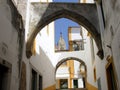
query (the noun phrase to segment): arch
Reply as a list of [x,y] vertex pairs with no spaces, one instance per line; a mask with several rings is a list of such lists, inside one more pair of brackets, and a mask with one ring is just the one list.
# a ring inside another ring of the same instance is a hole
[[70,60],[74,60],[80,62],[80,66],[81,64],[85,66],[85,75],[84,73],[85,76],[84,77],[85,81],[84,79],[85,85],[84,89],[85,87],[86,89],[87,79],[87,66],[84,61],[78,58],[74,57],[66,57],[68,58],[64,58],[57,63],[55,70],[55,75],[54,73],[56,79],[56,74],[57,70],[62,63]]
[[85,71],[87,71],[87,67],[84,61],[78,58],[74,57],[66,57],[68,58],[64,58],[61,60],[56,64],[55,72],[55,74],[57,70],[62,63],[67,61],[70,60],[75,60],[79,62],[85,66]]
[[[102,48],[101,39],[99,31],[99,26],[97,14],[96,5],[94,4],[89,4],[73,3],[56,3],[44,4],[40,4],[34,3],[33,6],[33,11],[36,15],[33,16],[32,19],[35,20],[36,24],[34,25],[33,26],[32,30],[30,30],[30,31],[27,43],[27,48],[26,46],[27,51],[25,52],[27,52],[27,56],[28,58],[32,55],[31,50],[31,49],[34,39],[40,30],[48,24],[53,21],[60,18],[67,18],[72,20],[85,27],[88,31],[89,32],[90,32],[94,39],[97,45],[98,49],[99,49],[98,54],[102,60],[103,58],[103,52]],[[38,9],[42,9],[42,10],[38,12],[35,10],[40,10]],[[29,22],[31,23],[30,25],[31,27],[33,23]],[[38,17],[40,18],[35,18]]]

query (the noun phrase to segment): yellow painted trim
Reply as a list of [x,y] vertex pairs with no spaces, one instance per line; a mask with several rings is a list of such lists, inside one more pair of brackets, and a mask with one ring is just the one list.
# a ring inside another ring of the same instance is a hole
[[32,50],[32,54],[35,55],[36,55],[36,40],[35,38],[33,43]]
[[106,59],[108,62],[105,67],[107,69],[108,68],[110,64],[112,64],[114,68],[113,58],[109,55],[108,56]]
[[58,86],[60,89],[60,78],[58,81]]
[[68,41],[69,45],[69,50],[72,51],[73,47],[72,49],[72,44],[73,44],[71,40],[72,38],[72,30],[70,26],[68,29],[68,39],[69,43]]
[[99,89],[89,83],[87,81],[87,90],[97,90]]
[[69,60],[68,63],[69,70],[70,74],[69,81],[69,86],[68,84],[69,88],[72,88],[72,80],[74,77],[74,60]]
[[53,85],[48,87],[42,90],[56,90],[56,85],[55,84]]
[[87,36],[90,37],[91,37],[91,35],[88,31],[87,33]]
[[83,0],[83,3],[86,3],[86,0]]
[[74,60],[70,60],[70,64],[71,70],[71,78],[74,78]]
[[70,60],[67,61],[67,66],[69,67],[69,71],[70,75],[68,81],[68,88],[71,88],[71,79],[70,81],[71,77],[71,69],[70,64]]
[[71,27],[69,27],[68,30],[68,36],[69,34],[68,39],[70,41],[72,37],[71,34],[72,30],[71,32]]
[[68,88],[71,88],[70,76],[68,79]]

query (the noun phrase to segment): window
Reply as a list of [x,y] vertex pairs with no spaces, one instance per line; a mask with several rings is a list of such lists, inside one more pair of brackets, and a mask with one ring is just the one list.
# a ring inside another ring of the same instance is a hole
[[68,34],[69,44],[69,50],[72,51],[77,51],[84,50],[84,42],[83,33],[82,26],[78,27],[69,27],[68,30],[69,36]]
[[10,86],[10,73],[9,68],[5,66],[0,64],[0,90],[9,90],[10,89],[9,84]]
[[77,80],[73,80],[74,88],[78,88],[78,80],[76,79]]
[[75,51],[84,50],[84,44],[83,40],[79,41],[73,41],[73,50]]
[[36,71],[32,69],[32,78],[31,82],[32,86],[31,84],[31,90],[42,90],[42,76],[37,73],[39,72],[36,72]]
[[32,71],[32,83],[31,87],[32,85],[32,90],[37,90],[37,72],[33,70]]
[[42,76],[39,75],[39,90],[42,90]]
[[94,80],[96,83],[96,68],[94,68]]
[[60,88],[63,89],[67,89],[68,87],[68,79],[60,79]]

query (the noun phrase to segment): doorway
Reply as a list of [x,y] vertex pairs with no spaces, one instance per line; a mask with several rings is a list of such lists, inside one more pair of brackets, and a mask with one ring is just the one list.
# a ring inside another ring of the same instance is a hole
[[119,90],[117,88],[117,84],[115,75],[115,71],[113,65],[112,60],[113,59],[109,60],[109,63],[106,68],[107,81],[108,85],[108,90]]
[[32,90],[37,90],[37,72],[32,69]]
[[73,81],[74,88],[78,88],[78,80],[76,79],[74,80]]
[[42,76],[39,75],[39,90],[42,90]]
[[0,65],[0,90],[9,90],[10,88],[10,75],[9,70],[10,72],[9,68],[1,64]]

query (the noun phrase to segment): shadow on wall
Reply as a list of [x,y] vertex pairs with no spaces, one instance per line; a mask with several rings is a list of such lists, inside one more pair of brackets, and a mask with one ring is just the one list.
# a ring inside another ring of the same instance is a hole
[[[46,53],[40,46],[39,49],[40,54],[37,53],[31,57],[30,62],[32,66],[33,69],[37,71],[35,72],[39,72],[38,73],[42,78],[42,84],[43,90],[55,90],[55,77],[54,79],[55,76],[54,71],[55,73],[55,68],[52,64],[52,63],[49,58],[46,54]],[[32,83],[31,84],[32,86]]]

